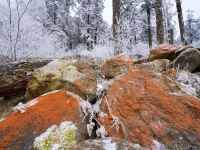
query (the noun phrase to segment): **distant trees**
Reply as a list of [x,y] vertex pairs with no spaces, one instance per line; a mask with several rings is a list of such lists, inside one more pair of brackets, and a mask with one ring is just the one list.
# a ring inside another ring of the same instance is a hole
[[20,9],[20,2],[17,0],[15,0],[15,7],[12,6],[12,2],[13,3],[11,0],[7,0],[6,3],[8,4],[4,6],[0,6],[3,8],[0,8],[1,9],[3,9],[0,14],[1,18],[0,23],[1,21],[0,28],[0,34],[8,43],[11,55],[12,60],[15,61],[17,60],[17,54],[16,54],[18,42],[19,42],[20,35],[20,31],[21,23],[22,19],[28,8],[32,0],[28,0],[27,3],[21,2],[23,5],[24,3],[24,7]]
[[185,23],[185,32],[186,38],[188,42],[188,44],[193,44],[195,42],[199,42],[200,40],[200,18],[198,19],[195,18],[193,14],[194,12],[190,10],[188,10],[187,13],[187,15]]

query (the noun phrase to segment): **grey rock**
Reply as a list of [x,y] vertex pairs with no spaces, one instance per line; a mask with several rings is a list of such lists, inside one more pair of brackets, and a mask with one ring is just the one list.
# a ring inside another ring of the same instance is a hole
[[199,67],[200,63],[200,53],[197,49],[193,48],[190,48],[188,49],[183,52],[168,66],[169,68],[173,67],[177,68],[181,70],[186,70],[192,72],[194,71]]

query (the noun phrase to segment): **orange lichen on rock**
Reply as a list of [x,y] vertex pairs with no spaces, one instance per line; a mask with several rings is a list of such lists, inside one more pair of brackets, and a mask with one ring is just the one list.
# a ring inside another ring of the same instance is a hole
[[170,59],[170,60],[174,59],[182,52],[189,48],[193,48],[193,47],[189,45],[189,46],[176,45],[166,44],[162,44],[164,45],[159,45],[158,47],[151,49],[149,58],[147,59],[150,61],[157,59]]
[[[102,100],[100,109],[108,115],[103,116],[99,116],[99,120],[105,128],[109,135],[113,137],[125,139],[132,142],[140,144],[149,148],[151,148],[153,144],[153,140],[156,140],[164,144],[169,148],[174,148],[177,146],[191,146],[199,143],[200,139],[200,102],[199,100],[184,93],[180,89],[173,81],[166,76],[161,74],[136,70],[132,70],[115,81],[109,90],[107,96]],[[119,126],[119,131],[117,131],[116,125]]]
[[[46,95],[40,96],[32,106],[29,101],[28,105],[25,105],[26,111],[22,113],[18,111],[11,114],[4,120],[0,122],[0,150],[7,149],[14,149],[18,150],[31,148],[33,145],[34,139],[42,133],[52,125],[58,125],[64,121],[71,121],[78,126],[82,126],[83,122],[80,111],[79,104],[82,100],[68,92],[62,91],[56,91]],[[83,133],[83,129],[81,132]]]
[[132,60],[128,57],[125,56],[125,54],[121,54],[119,55],[118,55],[110,59],[109,59],[104,63],[102,65],[100,69],[101,70],[101,74],[107,78],[113,78],[117,76],[127,72],[127,71],[132,69],[134,64],[133,60]]

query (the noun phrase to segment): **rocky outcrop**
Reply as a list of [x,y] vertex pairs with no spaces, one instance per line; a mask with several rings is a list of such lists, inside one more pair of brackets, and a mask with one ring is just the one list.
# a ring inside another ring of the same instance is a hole
[[157,59],[159,60],[155,60],[151,62],[139,64],[136,64],[135,67],[139,70],[149,71],[158,72],[164,72],[162,71],[166,70],[167,67],[170,63],[170,61],[166,59]]
[[200,149],[200,101],[196,98],[188,95],[180,90],[176,83],[166,76],[159,73],[147,72],[145,71],[133,70],[115,80],[112,86],[108,91],[107,96],[103,99],[101,101],[100,109],[104,115],[100,115],[98,118],[99,122],[103,125],[110,136],[116,138],[125,139],[134,143],[139,143],[142,147],[152,148],[155,142],[159,143],[169,149],[177,149],[181,150],[190,149]]
[[157,47],[151,50],[150,53],[148,60],[148,61],[152,61],[158,59],[167,59],[172,60],[176,58],[180,53],[188,49],[189,48],[194,48],[191,46],[187,46],[177,45],[163,44],[165,45],[160,45]]
[[23,93],[24,95],[26,91],[26,87],[28,83],[28,82],[31,78],[31,73],[34,69],[39,68],[44,66],[49,62],[47,61],[44,61],[40,62],[26,62],[18,63],[14,64],[0,65],[0,97],[9,97],[12,95],[17,95]]
[[78,95],[85,99],[93,100],[93,98],[95,95],[97,83],[96,73],[90,66],[90,65],[84,62],[73,60],[69,61],[61,60],[55,60],[53,61],[47,65],[41,68],[37,69],[32,73],[33,79],[28,83],[26,95],[25,94],[26,99],[31,99],[43,94],[49,92],[60,89],[65,89],[65,90],[73,92]]
[[87,131],[86,127],[87,123],[84,121],[82,113],[80,110],[80,104],[83,100],[79,97],[71,93],[63,91],[55,91],[52,93],[50,93],[37,98],[25,104],[21,103],[13,109],[16,110],[6,118],[0,121],[0,149],[13,149],[17,150],[28,149],[33,149],[33,144],[36,149],[51,149],[54,144],[60,144],[64,148],[70,146],[87,139]]
[[133,65],[133,61],[129,58],[125,58],[127,57],[123,54],[122,54],[120,55],[119,55],[107,60],[106,62],[102,64],[100,69],[101,73],[101,75],[105,77],[106,78],[110,79],[122,74],[126,73]]
[[104,138],[102,139],[91,139],[83,142],[69,149],[70,150],[87,150],[85,149],[90,150],[126,150],[124,149],[131,150],[149,150],[145,148],[143,148],[138,144],[136,144],[123,140],[111,138]]
[[191,72],[195,71],[200,65],[200,54],[199,50],[192,48],[190,48],[188,49],[183,52],[171,63],[169,67],[173,67],[177,68],[181,70],[187,70]]

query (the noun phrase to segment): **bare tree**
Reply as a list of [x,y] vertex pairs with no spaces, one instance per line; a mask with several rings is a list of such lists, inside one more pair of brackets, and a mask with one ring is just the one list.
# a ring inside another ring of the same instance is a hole
[[159,44],[163,44],[164,42],[164,26],[163,21],[164,23],[163,17],[162,4],[162,0],[156,0],[155,4],[156,18],[157,34],[157,43]]
[[121,48],[121,35],[120,20],[120,0],[113,0],[113,33],[114,45],[115,55],[122,53]]
[[176,0],[176,4],[178,16],[179,26],[180,30],[180,34],[182,43],[186,45],[187,43],[185,39],[185,35],[184,37],[185,32],[184,25],[183,16],[182,9],[181,0]]
[[13,15],[13,9],[11,5],[12,4],[11,0],[7,0],[8,13],[9,15],[7,16],[8,20],[8,28],[6,32],[4,31],[0,31],[0,33],[8,42],[9,40],[10,50],[12,55],[11,56],[14,62],[15,61],[17,60],[17,56],[16,51],[19,38],[20,32],[20,24],[23,17],[25,13],[28,8],[28,7],[32,1],[33,0],[28,0],[28,1],[25,5],[24,10],[23,8],[21,12],[20,13],[19,4],[18,0],[15,0],[16,6],[17,15],[17,19],[16,21],[14,20],[15,18]]

